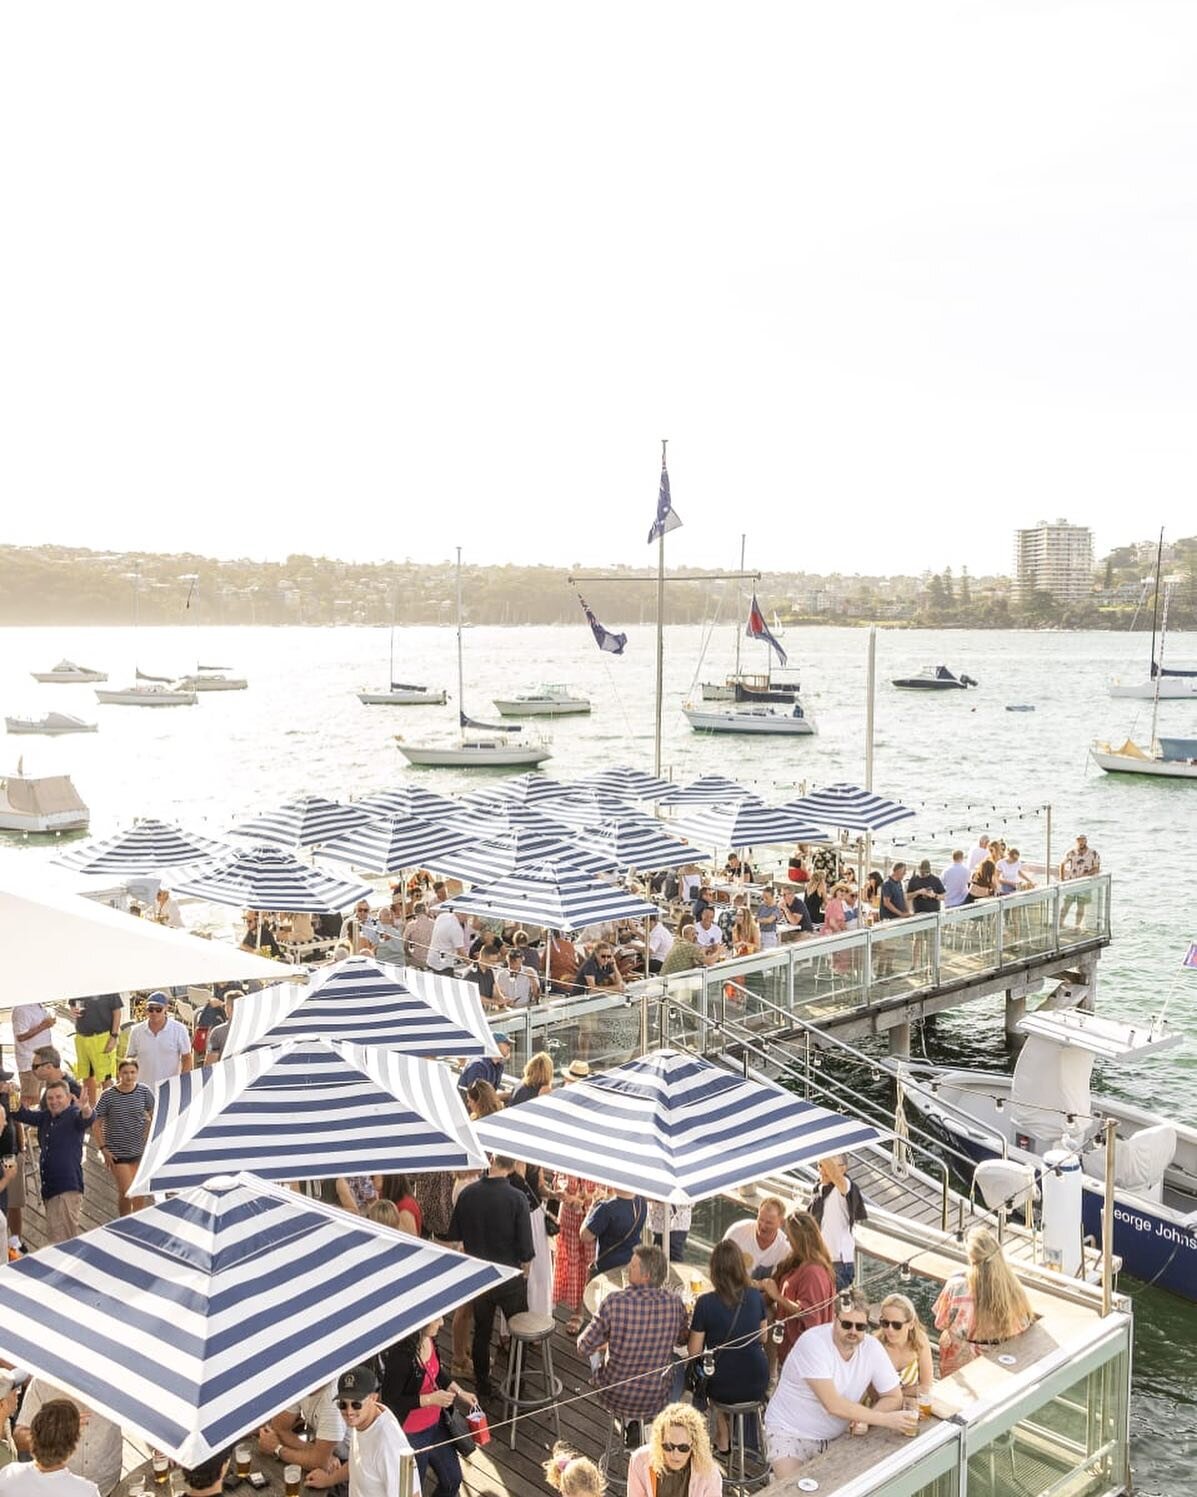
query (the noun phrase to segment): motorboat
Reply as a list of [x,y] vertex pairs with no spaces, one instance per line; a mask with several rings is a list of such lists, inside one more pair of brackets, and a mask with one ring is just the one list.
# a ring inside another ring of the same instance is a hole
[[585,697],[573,695],[567,686],[559,684],[545,684],[533,691],[508,699],[494,699],[494,705],[501,716],[509,717],[585,715],[591,713],[591,701]]
[[24,774],[23,765],[19,763],[16,773],[0,777],[0,830],[34,834],[51,834],[86,829],[90,819],[90,810],[79,796],[69,776],[31,777]]
[[1184,1036],[1160,1023],[1134,1024],[1075,1009],[1040,1010],[1024,1018],[1017,1027],[1027,1037],[1011,1075],[916,1066],[902,1069],[906,1100],[946,1133],[953,1144],[976,1162],[1000,1157],[1039,1169],[1053,1150],[1081,1158],[1083,1233],[1100,1239],[1106,1172],[1104,1125],[1108,1118],[1117,1124],[1114,1162],[1115,1203],[1113,1248],[1130,1274],[1191,1299],[1197,1299],[1197,1129],[1106,1095],[1093,1095],[1090,1086],[1094,1060],[1122,1064],[1179,1044]]
[[108,681],[107,673],[78,665],[64,658],[49,672],[32,672],[33,679],[44,684],[60,683],[65,684],[88,684]]
[[86,722],[72,715],[55,712],[51,712],[39,719],[6,717],[6,728],[8,733],[52,736],[84,732],[97,732],[98,724]]
[[234,691],[248,689],[248,682],[246,678],[228,674],[228,668],[197,665],[196,672],[181,678],[177,684],[180,689],[201,692]]
[[808,715],[800,702],[796,701],[789,707],[763,704],[738,704],[727,708],[684,706],[683,711],[692,728],[700,732],[740,734],[767,734],[797,736],[811,735],[817,732],[814,719]]
[[359,701],[365,705],[445,705],[447,701],[447,694],[444,690],[436,691],[426,686],[408,683],[392,682],[389,689],[377,691],[361,690],[357,694]]
[[1142,747],[1129,739],[1116,747],[1107,742],[1095,741],[1090,748],[1090,757],[1105,772],[1131,774],[1176,779],[1197,779],[1197,738],[1153,738],[1150,749]]
[[979,683],[973,678],[965,674],[955,675],[945,665],[926,666],[915,675],[891,680],[894,687],[903,689],[933,691],[960,690],[970,687],[976,687]]
[[1007,704],[1005,708],[1006,712],[1032,712],[1036,711],[1035,705],[1031,704]]
[[531,741],[519,736],[523,730],[518,726],[508,727],[480,722],[469,717],[464,710],[463,619],[461,550],[458,546],[456,560],[456,591],[458,698],[458,736],[456,742],[409,744],[398,734],[395,740],[400,752],[411,765],[419,767],[442,767],[520,769],[534,768],[551,756],[551,748],[542,740]]
[[196,704],[197,694],[194,689],[186,688],[180,684],[172,685],[147,681],[140,681],[122,690],[96,690],[97,701],[104,705],[124,705],[146,707],[166,707]]

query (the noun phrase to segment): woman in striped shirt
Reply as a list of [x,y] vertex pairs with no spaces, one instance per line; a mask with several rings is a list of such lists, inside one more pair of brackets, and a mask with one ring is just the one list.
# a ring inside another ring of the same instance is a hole
[[117,1084],[102,1093],[96,1105],[91,1135],[93,1145],[100,1149],[106,1166],[112,1171],[117,1185],[119,1214],[124,1217],[145,1203],[142,1198],[130,1198],[127,1193],[144,1150],[154,1106],[154,1097],[150,1089],[139,1081],[139,1067],[136,1058],[127,1057],[118,1065]]

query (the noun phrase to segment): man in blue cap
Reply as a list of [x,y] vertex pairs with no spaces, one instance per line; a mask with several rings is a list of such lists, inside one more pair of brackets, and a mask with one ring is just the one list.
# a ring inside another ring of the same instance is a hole
[[510,1056],[512,1047],[510,1039],[506,1033],[494,1032],[493,1038],[499,1051],[498,1058],[479,1057],[464,1067],[459,1078],[459,1089],[464,1099],[469,1087],[476,1081],[486,1081],[498,1091],[501,1086],[506,1058]]

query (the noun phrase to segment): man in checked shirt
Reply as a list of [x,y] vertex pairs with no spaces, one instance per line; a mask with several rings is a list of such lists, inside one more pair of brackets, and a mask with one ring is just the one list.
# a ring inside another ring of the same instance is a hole
[[606,1348],[606,1357],[593,1375],[602,1405],[625,1421],[652,1420],[673,1396],[675,1348],[687,1342],[690,1317],[680,1296],[665,1287],[668,1267],[662,1248],[642,1245],[635,1249],[628,1267],[629,1287],[605,1296],[595,1316],[578,1339],[578,1351],[588,1357]]

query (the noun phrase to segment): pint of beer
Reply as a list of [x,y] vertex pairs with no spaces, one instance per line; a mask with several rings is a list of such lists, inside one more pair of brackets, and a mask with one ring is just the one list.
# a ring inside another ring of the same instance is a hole
[[299,1497],[302,1473],[301,1466],[294,1464],[288,1464],[283,1470],[285,1497]]
[[153,1483],[158,1487],[164,1487],[168,1483],[170,1463],[168,1457],[163,1452],[154,1451],[152,1458]]
[[251,1447],[247,1444],[238,1444],[235,1453],[236,1473],[239,1479],[245,1480],[250,1474],[252,1458]]

